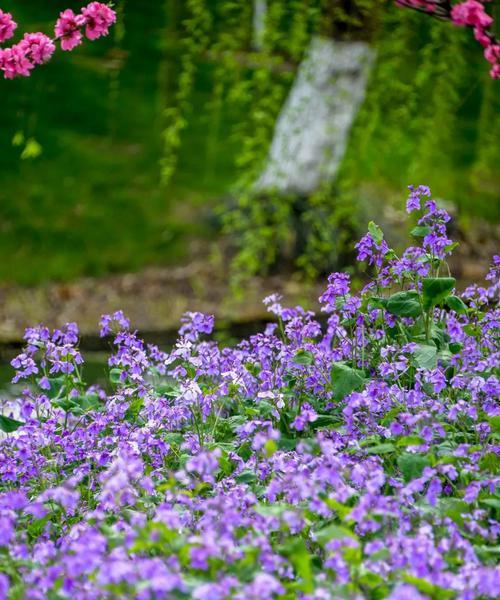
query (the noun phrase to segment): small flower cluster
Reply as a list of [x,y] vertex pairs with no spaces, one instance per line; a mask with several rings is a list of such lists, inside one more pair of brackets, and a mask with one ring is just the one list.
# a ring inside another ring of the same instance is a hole
[[142,341],[121,311],[101,318],[101,335],[114,337],[107,388],[85,385],[76,324],[52,332],[43,326],[26,330],[24,350],[13,360],[16,382],[26,382],[18,411],[0,416],[0,589],[0,600],[53,598],[83,600],[122,598],[218,600],[322,600],[387,598],[391,600],[477,599],[498,597],[498,563],[499,509],[500,361],[499,330],[500,257],[496,257],[485,286],[473,285],[458,295],[453,277],[440,275],[451,247],[446,231],[449,216],[437,206],[426,186],[410,187],[407,212],[421,212],[411,235],[421,242],[398,256],[373,222],[357,249],[375,277],[358,295],[348,275],[332,273],[320,302],[327,319],[325,327],[303,307],[285,308],[276,294],[265,301],[277,321],[231,348],[209,340],[215,319],[193,311],[183,318],[177,343],[167,353]]
[[484,57],[491,64],[490,74],[493,79],[500,78],[500,43],[494,35],[494,19],[485,11],[484,3],[489,0],[467,0],[453,4],[445,0],[395,0],[398,5],[414,9],[421,12],[425,12],[439,18],[449,20],[459,27],[469,27],[473,29],[475,39],[479,42],[484,49]]
[[[77,15],[69,8],[61,13],[55,27],[55,40],[40,32],[25,34],[21,41],[7,48],[0,48],[0,71],[3,71],[5,78],[12,79],[18,76],[30,76],[31,72],[36,66],[46,63],[52,56],[56,49],[55,42],[60,41],[62,50],[71,50],[82,43],[84,32],[87,39],[94,40],[109,33],[109,27],[116,22],[116,12],[107,5],[99,2],[92,2]],[[17,25],[14,21],[10,13],[5,13],[0,8],[0,44],[13,37]]]

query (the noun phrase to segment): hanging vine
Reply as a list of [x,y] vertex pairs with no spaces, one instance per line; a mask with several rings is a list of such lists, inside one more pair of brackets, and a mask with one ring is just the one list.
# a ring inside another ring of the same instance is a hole
[[197,61],[202,53],[207,49],[210,38],[210,34],[212,27],[212,16],[204,0],[187,0],[186,5],[187,17],[182,21],[183,32],[181,40],[180,63],[180,72],[177,79],[177,88],[174,105],[166,107],[163,115],[165,124],[162,137],[164,149],[161,161],[161,179],[163,186],[169,183],[176,169],[178,153],[181,143],[181,135],[188,123],[188,113],[190,106],[190,99],[195,79]]
[[[182,27],[183,46],[179,80],[174,103],[165,110],[164,153],[162,164],[162,180],[167,183],[175,171],[182,130],[187,126],[191,95],[195,86],[196,64],[205,56],[213,63],[211,99],[206,108],[211,113],[211,125],[206,145],[206,175],[215,168],[223,112],[229,105],[245,116],[234,127],[232,134],[240,149],[233,159],[239,175],[233,189],[232,200],[221,207],[223,230],[233,242],[233,271],[236,282],[253,274],[294,265],[311,277],[343,260],[347,246],[363,219],[364,199],[359,187],[364,182],[381,189],[399,188],[413,178],[432,177],[433,166],[439,164],[443,193],[471,177],[462,169],[455,169],[461,159],[453,148],[455,133],[467,88],[485,85],[484,78],[475,76],[467,58],[470,45],[464,31],[399,8],[380,0],[267,0],[262,41],[257,49],[252,47],[252,4],[227,0],[208,5],[201,0],[188,0]],[[256,193],[254,185],[264,167],[277,119],[300,63],[314,34],[340,40],[367,40],[377,47],[377,62],[369,82],[367,97],[353,127],[348,148],[335,182],[321,186],[316,192],[304,198],[275,192]],[[480,147],[474,169],[478,173],[491,168],[492,160]],[[482,121],[489,119],[492,92],[483,93]],[[483,127],[480,136],[491,139],[487,126]],[[459,171],[458,180],[453,180],[452,171]],[[498,141],[492,140],[488,145],[498,148]]]

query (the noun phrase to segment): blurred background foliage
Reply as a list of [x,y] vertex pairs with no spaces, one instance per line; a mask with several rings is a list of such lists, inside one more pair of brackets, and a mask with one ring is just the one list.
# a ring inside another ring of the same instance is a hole
[[[151,264],[167,265],[188,259],[192,240],[207,249],[216,232],[228,233],[223,251],[231,256],[238,276],[276,268],[281,260],[312,277],[346,259],[344,245],[388,204],[401,207],[401,193],[408,183],[427,183],[438,197],[454,202],[463,227],[471,227],[474,219],[500,220],[500,135],[498,82],[491,81],[479,46],[466,31],[379,0],[269,0],[261,48],[254,49],[253,6],[249,0],[115,0],[119,20],[110,37],[68,53],[58,52],[50,63],[27,79],[0,82],[0,256],[0,281],[27,284],[140,269]],[[378,52],[365,99],[351,133],[349,145],[336,180],[307,198],[256,197],[248,191],[264,164],[277,118],[313,33],[340,39],[369,40]],[[2,9],[12,12],[23,30],[50,31],[60,9],[81,7],[74,0],[1,1]]]

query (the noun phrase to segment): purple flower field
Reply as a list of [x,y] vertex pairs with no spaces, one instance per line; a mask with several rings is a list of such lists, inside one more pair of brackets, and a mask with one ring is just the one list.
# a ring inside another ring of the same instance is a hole
[[222,600],[313,599],[471,600],[500,597],[498,457],[500,432],[499,323],[500,256],[496,258],[484,287],[474,285],[459,295],[445,260],[455,247],[445,231],[449,216],[432,201],[427,186],[411,187],[407,204],[416,245],[397,256],[373,222],[357,247],[359,261],[365,261],[373,279],[358,295],[352,292],[348,274],[333,273],[320,300],[327,322],[324,328],[308,310],[284,307],[276,295],[264,300],[277,322],[234,347],[221,347],[210,339],[214,318],[189,312],[182,323],[177,344],[169,353],[143,343],[121,312],[102,317],[101,333],[114,339],[109,360],[109,390],[85,385],[85,361],[78,348],[78,329],[75,323],[53,332],[42,326],[26,330],[24,351],[12,361],[15,382],[26,382],[15,418],[0,415],[0,595],[0,599],[92,599],[109,598]]

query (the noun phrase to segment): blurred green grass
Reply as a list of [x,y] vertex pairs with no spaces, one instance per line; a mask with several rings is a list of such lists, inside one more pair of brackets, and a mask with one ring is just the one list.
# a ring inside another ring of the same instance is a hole
[[[1,105],[0,122],[0,280],[35,284],[48,279],[67,280],[78,276],[139,269],[142,265],[177,261],[185,250],[185,242],[190,236],[206,234],[206,227],[197,217],[198,204],[219,197],[228,187],[234,176],[232,162],[234,151],[228,138],[228,110],[216,139],[206,139],[210,116],[204,109],[211,99],[211,64],[200,64],[188,127],[184,132],[178,172],[168,190],[159,187],[159,161],[162,153],[161,136],[163,108],[174,101],[175,76],[168,78],[170,86],[163,90],[159,84],[162,69],[177,70],[176,48],[164,43],[165,16],[161,4],[152,3],[145,12],[139,3],[129,3],[125,15],[123,41],[117,46],[113,36],[80,47],[72,53],[58,52],[50,63],[35,71],[30,78],[0,82]],[[3,2],[2,7],[13,12],[23,29],[49,31],[59,10],[79,3],[63,2],[46,3],[32,0],[20,6]],[[20,160],[23,146],[14,147],[11,142],[18,131],[27,139],[33,138],[42,146],[42,154],[36,158]]]

